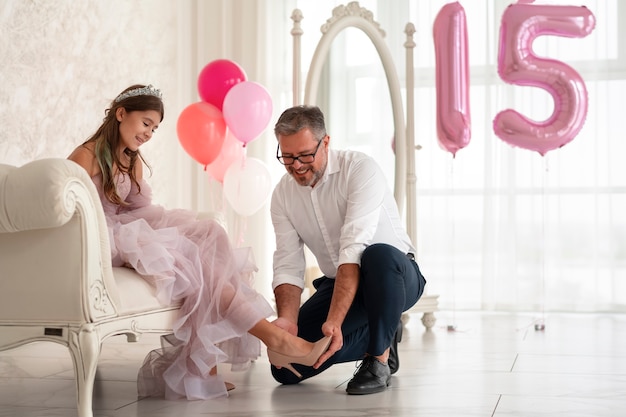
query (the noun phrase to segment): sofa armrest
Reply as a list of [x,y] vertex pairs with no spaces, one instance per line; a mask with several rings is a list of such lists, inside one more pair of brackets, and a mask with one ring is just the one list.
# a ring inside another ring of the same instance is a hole
[[[4,274],[2,286],[6,289],[24,287],[29,280],[31,286],[47,278],[63,280],[58,286],[80,288],[83,314],[93,317],[113,315],[119,298],[112,270],[107,227],[101,203],[94,185],[85,170],[73,161],[59,158],[35,160],[18,168],[0,164],[0,252],[4,249],[0,270]],[[15,242],[23,242],[27,234],[34,236],[53,236],[45,230],[54,230],[54,234],[58,228],[61,232],[55,238],[58,245],[66,248],[63,259],[51,259],[55,241],[44,244],[45,240],[38,241],[41,237],[33,239],[31,247],[22,243],[24,250],[12,257],[8,257]],[[29,268],[23,269],[18,262],[29,263]],[[54,278],[49,276],[52,270],[56,271]],[[70,250],[70,241],[77,247]],[[69,266],[63,273],[64,264]],[[50,268],[52,262],[56,268]]]
[[18,168],[4,165],[0,171],[0,232],[13,232],[61,226],[69,221],[75,211],[76,201],[73,193],[68,193],[68,188],[74,187],[76,182],[85,183],[90,180],[86,172],[74,162],[62,159],[44,159],[34,161]]

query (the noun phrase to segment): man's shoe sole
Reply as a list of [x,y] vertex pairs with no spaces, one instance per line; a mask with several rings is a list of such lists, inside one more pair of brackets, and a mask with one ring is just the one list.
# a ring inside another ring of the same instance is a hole
[[385,391],[388,388],[389,384],[388,382],[386,386],[380,386],[367,389],[351,389],[353,390],[346,389],[347,394],[352,395],[364,395],[377,393]]

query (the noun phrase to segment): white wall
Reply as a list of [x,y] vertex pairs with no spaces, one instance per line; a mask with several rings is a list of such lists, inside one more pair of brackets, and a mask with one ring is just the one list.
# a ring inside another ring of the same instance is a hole
[[162,89],[166,106],[166,119],[146,152],[156,171],[153,183],[159,199],[166,203],[175,203],[175,196],[165,189],[165,176],[161,167],[180,164],[175,140],[175,114],[179,111],[177,55],[178,24],[176,3],[166,0],[144,1],[114,1],[110,2],[61,0],[52,2],[28,2],[17,0],[4,0],[0,5],[0,30],[3,40],[0,44],[0,127],[0,162],[20,165],[31,160],[48,157],[64,157],[97,129],[111,100],[124,88],[135,83],[150,83]]
[[[152,84],[162,90],[165,104],[165,118],[153,140],[141,149],[155,172],[149,180],[154,191],[155,202],[166,206],[203,210],[221,208],[221,189],[210,186],[206,172],[180,148],[176,134],[176,119],[184,107],[198,100],[196,87],[197,75],[202,67],[212,60],[222,58],[234,60],[244,67],[250,80],[264,83],[258,60],[264,59],[257,46],[265,40],[257,36],[257,6],[263,2],[244,0],[107,0],[66,0],[42,1],[1,0],[0,5],[0,145],[0,163],[21,165],[35,159],[66,156],[97,129],[111,100],[123,89],[134,83]],[[228,209],[237,245],[253,247],[260,270],[256,287],[270,297],[271,248],[267,248],[263,234],[267,232],[266,206],[262,212],[247,219],[234,219]],[[249,145],[248,156],[262,156],[263,143]]]

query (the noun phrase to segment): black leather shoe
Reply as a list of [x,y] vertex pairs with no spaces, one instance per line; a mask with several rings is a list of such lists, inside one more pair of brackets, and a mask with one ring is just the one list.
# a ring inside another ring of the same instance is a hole
[[346,390],[347,394],[359,395],[370,394],[384,391],[389,384],[391,376],[389,365],[381,362],[372,356],[366,356],[354,376],[348,383]]
[[390,368],[391,374],[395,374],[398,371],[400,363],[399,362],[398,348],[398,344],[402,339],[403,328],[403,324],[401,320],[398,325],[397,330],[390,346],[390,350],[388,362]]

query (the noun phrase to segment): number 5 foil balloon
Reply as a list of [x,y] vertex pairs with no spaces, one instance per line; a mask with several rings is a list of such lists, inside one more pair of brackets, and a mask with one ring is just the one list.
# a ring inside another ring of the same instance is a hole
[[438,13],[433,26],[433,37],[435,49],[436,65],[437,119],[437,133],[440,146],[455,156],[457,151],[469,144],[471,136],[471,124],[469,98],[469,83],[467,30],[465,12],[463,7],[457,2],[444,5]]
[[595,17],[585,6],[557,6],[528,4],[519,2],[508,6],[502,17],[500,32],[498,62],[498,73],[505,82],[522,86],[532,86],[542,88],[551,94],[554,100],[554,111],[547,120],[540,122],[534,121],[511,109],[505,110],[497,114],[493,122],[493,129],[497,136],[511,145],[538,152],[543,156],[547,152],[561,147],[573,140],[583,126],[587,112],[587,91],[582,78],[574,69],[561,61],[539,57],[532,51],[532,44],[535,38],[542,35],[553,35],[567,37],[586,37],[595,27]]

